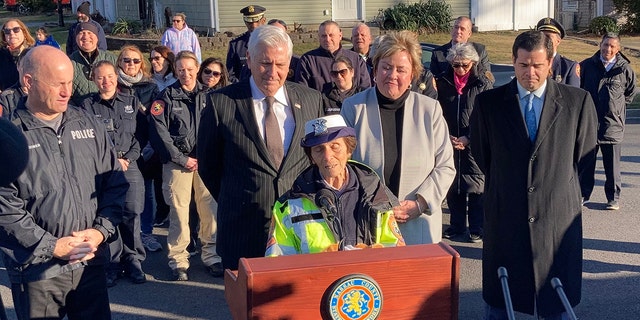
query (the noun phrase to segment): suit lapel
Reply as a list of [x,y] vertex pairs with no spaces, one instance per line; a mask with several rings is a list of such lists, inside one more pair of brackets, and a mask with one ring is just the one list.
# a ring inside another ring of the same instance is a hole
[[251,95],[251,89],[247,80],[246,84],[246,88],[240,88],[244,92],[249,92],[248,96],[238,99],[238,109],[243,121],[244,126],[247,133],[251,140],[255,145],[259,154],[265,163],[267,163],[277,171],[277,169],[272,162],[271,158],[261,134],[258,129],[256,117],[253,104],[253,99]]
[[509,85],[505,87],[505,91],[503,103],[503,112],[501,112],[504,118],[503,122],[510,127],[505,132],[515,132],[520,140],[530,141],[521,109],[516,82],[516,78]]
[[292,154],[297,154],[296,149],[302,148],[299,143],[303,137],[304,133],[304,119],[301,108],[303,104],[300,96],[294,87],[290,86],[285,83],[285,93],[287,96],[294,119],[295,125],[294,132],[291,140],[291,144],[280,168],[284,171],[287,167],[292,165],[292,161],[288,161],[292,156]]
[[554,125],[563,107],[558,101],[562,101],[562,96],[558,89],[558,84],[548,77],[547,82],[547,86],[540,121],[538,128],[538,133],[536,143],[536,148],[539,146]]

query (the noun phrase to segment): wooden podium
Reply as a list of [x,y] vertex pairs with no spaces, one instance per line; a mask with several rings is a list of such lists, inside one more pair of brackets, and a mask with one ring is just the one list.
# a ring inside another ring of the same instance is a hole
[[[225,273],[225,297],[234,319],[331,319],[328,310],[330,304],[336,300],[335,290],[342,278],[355,274],[367,276],[374,281],[379,289],[381,305],[377,311],[378,319],[458,319],[458,313],[460,256],[455,250],[445,243],[390,248],[370,249],[266,258],[240,259],[239,270],[235,271],[227,269]],[[365,298],[365,307],[370,307],[378,300]]]

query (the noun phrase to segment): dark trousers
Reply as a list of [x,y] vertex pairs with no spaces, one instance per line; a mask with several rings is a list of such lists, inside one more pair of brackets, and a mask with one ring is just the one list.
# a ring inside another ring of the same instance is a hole
[[111,260],[112,266],[109,268],[119,270],[121,264],[127,272],[132,267],[140,269],[141,262],[145,259],[146,255],[141,238],[141,230],[140,215],[144,207],[144,181],[136,163],[132,162],[128,168],[128,170],[124,172],[129,186],[125,199],[122,222],[117,226],[118,234],[117,239],[110,243],[109,247],[111,254]]
[[13,283],[11,287],[16,313],[19,320],[36,319],[61,319],[67,316],[69,320],[100,319],[111,319],[111,314],[104,270],[104,266],[87,266],[72,271],[66,272],[53,278],[22,284]]
[[450,223],[451,227],[458,231],[463,232],[466,230],[467,220],[468,218],[469,229],[469,233],[483,235],[483,205],[482,194],[474,193],[459,193],[450,191],[447,195],[447,202],[450,213]]
[[[615,200],[619,199],[622,185],[621,178],[621,170],[620,166],[621,154],[621,144],[602,144],[596,146],[596,154],[599,148],[602,155],[603,165],[605,173],[605,178],[604,189],[607,201]],[[581,190],[583,198],[589,199],[593,190],[595,182],[595,176],[596,158],[593,161],[587,164],[583,170],[581,170],[580,179]]]

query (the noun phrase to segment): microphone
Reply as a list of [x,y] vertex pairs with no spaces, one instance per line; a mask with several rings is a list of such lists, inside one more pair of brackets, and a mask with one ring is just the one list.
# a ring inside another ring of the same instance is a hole
[[334,193],[327,189],[321,189],[316,193],[315,200],[316,205],[327,210],[328,214],[327,215],[327,220],[332,221],[336,218],[337,214],[337,208],[335,204],[335,197]]
[[498,276],[501,282],[503,294],[505,302],[505,307],[507,314],[509,320],[515,320],[515,316],[513,308],[513,305],[511,300],[509,287],[507,282],[508,278],[507,269],[501,266],[497,269]]
[[555,277],[551,279],[551,284],[553,288],[554,289],[555,289],[562,303],[569,318],[569,319],[573,320],[577,320],[577,318],[567,298],[563,289],[563,286],[559,278]]

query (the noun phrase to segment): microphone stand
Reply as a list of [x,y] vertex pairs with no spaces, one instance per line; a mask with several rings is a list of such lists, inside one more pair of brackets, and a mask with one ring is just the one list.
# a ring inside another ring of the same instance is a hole
[[509,290],[507,269],[502,266],[498,268],[497,272],[501,283],[503,295],[504,296],[506,313],[509,320],[515,320],[515,316]]
[[555,289],[561,301],[570,320],[577,320],[577,318],[564,291],[563,286],[559,278],[555,277],[551,279],[551,284],[553,288],[554,289]]

